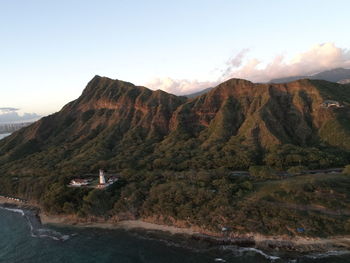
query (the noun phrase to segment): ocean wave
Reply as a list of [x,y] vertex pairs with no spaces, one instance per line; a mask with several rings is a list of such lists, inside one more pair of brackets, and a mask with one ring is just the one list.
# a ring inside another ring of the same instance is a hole
[[17,213],[21,214],[23,217],[25,215],[24,211],[21,209],[11,208],[3,207],[1,206],[0,208],[4,210],[6,210]]
[[269,260],[274,261],[280,259],[280,257],[276,256],[269,255],[264,252],[261,250],[254,248],[240,248],[239,250],[243,252],[243,253],[246,252],[254,252],[254,253],[262,255],[264,257]]
[[32,237],[37,238],[49,238],[58,241],[64,241],[68,240],[71,236],[60,233],[60,232],[45,228],[40,227],[42,226],[40,220],[36,217],[38,216],[31,211],[29,211],[17,208],[11,208],[0,206],[0,209],[6,210],[12,212],[21,214],[26,220],[30,229],[30,233]]
[[[192,251],[197,252],[206,252],[220,248],[220,249],[227,250],[231,250],[236,257],[243,256],[248,253],[251,252],[258,254],[262,256],[266,259],[272,262],[282,259],[280,257],[272,255],[269,255],[264,252],[263,251],[256,248],[250,247],[241,247],[229,245],[230,246],[217,246],[201,248],[196,247],[192,246],[185,242],[185,243],[175,241],[161,238],[159,236],[155,237],[151,237],[146,234],[148,233],[152,233],[152,231],[146,231],[148,232],[142,234],[138,233],[131,233],[138,238],[151,241],[155,241],[164,243],[167,246],[182,248],[189,249]],[[214,258],[215,263],[216,262],[226,262],[226,260],[221,258]]]
[[215,258],[214,261],[217,262],[225,262],[227,261],[221,258]]
[[183,248],[190,249],[187,245],[182,244],[179,242],[174,241],[166,239],[164,239],[158,236],[159,237],[153,237],[147,236],[147,234],[158,233],[156,232],[148,231],[142,234],[134,232],[130,232],[132,236],[136,237],[139,239],[150,241],[160,242],[165,244],[166,246],[173,247]]
[[247,253],[254,252],[252,253],[258,254],[271,261],[273,261],[272,262],[280,259],[280,257],[266,254],[265,252],[256,248],[250,247],[246,247],[228,246],[225,246],[221,247],[225,250],[228,250],[226,249],[233,251],[235,256],[242,256]]
[[69,235],[65,235],[59,232],[49,229],[43,228],[39,228],[41,229],[38,229],[31,231],[31,236],[37,238],[49,238],[58,241],[64,241],[68,240],[71,236]]
[[339,256],[346,255],[350,254],[350,251],[348,250],[337,250],[339,251],[333,250],[335,251],[331,250],[333,251],[329,251],[322,253],[315,253],[309,254],[305,256],[306,258],[317,259],[325,258],[330,257],[334,257]]

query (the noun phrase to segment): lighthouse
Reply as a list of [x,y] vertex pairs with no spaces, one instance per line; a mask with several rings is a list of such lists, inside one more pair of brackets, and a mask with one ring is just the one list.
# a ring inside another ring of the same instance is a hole
[[101,168],[99,171],[99,184],[101,185],[105,185],[106,183],[104,172]]

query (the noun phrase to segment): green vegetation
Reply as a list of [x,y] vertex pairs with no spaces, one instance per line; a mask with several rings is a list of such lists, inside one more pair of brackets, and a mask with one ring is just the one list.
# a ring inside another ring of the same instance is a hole
[[250,175],[256,178],[263,179],[278,179],[279,177],[273,169],[267,166],[251,166],[249,169],[249,171]]
[[[200,226],[217,232],[226,225],[236,232],[258,232],[268,234],[308,235],[312,236],[350,233],[348,186],[350,182],[350,167],[345,168],[346,175],[299,175],[303,170],[346,166],[350,160],[350,89],[344,85],[322,81],[303,80],[281,85],[273,84],[256,84],[243,80],[228,80],[204,95],[190,100],[160,91],[153,91],[125,82],[96,76],[88,85],[80,98],[68,104],[58,113],[48,116],[0,141],[0,193],[38,201],[47,212],[55,214],[70,214],[92,220],[96,217],[107,219],[152,217],[167,223],[179,221],[183,224]],[[121,175],[121,180],[106,190],[67,188],[70,179],[89,173],[96,173],[101,168]],[[321,106],[326,99],[338,100],[344,107],[326,108]],[[240,176],[235,170],[250,171],[251,176]],[[281,176],[281,171],[288,171],[297,176],[293,177]],[[296,228],[305,228],[305,233],[297,233]]]
[[[170,224],[179,221],[188,226],[195,225],[214,231],[220,231],[222,227],[229,227],[236,232],[257,232],[265,234],[279,234],[317,236],[322,236],[342,234],[350,234],[350,195],[348,190],[350,186],[350,177],[344,174],[325,174],[296,176],[282,179],[270,174],[270,168],[264,167],[252,167],[250,170],[255,176],[242,176],[232,175],[228,170],[194,171],[180,172],[166,171],[138,172],[130,170],[122,174],[120,180],[109,188],[102,190],[83,188],[67,188],[69,178],[59,177],[55,180],[49,180],[45,177],[25,177],[12,180],[2,178],[0,182],[2,186],[2,194],[13,194],[31,199],[39,200],[46,211],[53,214],[74,214],[82,218],[101,217],[105,219],[118,218],[138,218],[153,217]],[[305,228],[305,233],[298,233],[296,228]]]

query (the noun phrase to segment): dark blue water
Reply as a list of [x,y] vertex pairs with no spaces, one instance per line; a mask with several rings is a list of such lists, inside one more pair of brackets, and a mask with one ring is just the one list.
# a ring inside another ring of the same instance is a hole
[[10,263],[15,262],[35,263],[66,262],[83,263],[96,262],[140,263],[147,262],[163,262],[167,263],[178,262],[182,263],[193,262],[230,262],[234,263],[267,262],[350,262],[350,254],[336,255],[287,255],[268,253],[248,248],[239,248],[231,246],[225,247],[212,247],[184,236],[171,236],[157,232],[113,230],[51,227],[44,229],[32,229],[27,217],[18,212],[7,211],[0,209],[0,262]]

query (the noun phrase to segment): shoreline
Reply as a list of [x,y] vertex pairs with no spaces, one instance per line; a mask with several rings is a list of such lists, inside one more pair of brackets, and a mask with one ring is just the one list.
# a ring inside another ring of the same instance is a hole
[[176,234],[185,234],[190,235],[199,234],[201,233],[189,228],[183,228],[172,226],[157,224],[141,220],[142,219],[130,220],[123,220],[116,222],[107,222],[109,221],[101,222],[79,222],[72,220],[66,216],[56,216],[48,215],[44,213],[40,213],[39,216],[43,225],[47,225],[70,226],[84,228],[93,228],[112,229],[110,230],[117,229],[123,229],[127,230],[136,229],[153,230],[158,231],[167,232],[173,235]]
[[118,229],[129,230],[138,230],[136,229],[155,231],[159,231],[173,235],[177,234],[181,234],[189,236],[194,240],[207,242],[210,245],[234,245],[242,247],[248,247],[262,249],[272,251],[300,252],[302,253],[313,252],[342,251],[346,250],[350,251],[350,236],[333,236],[325,238],[305,237],[292,237],[285,235],[268,236],[257,233],[236,234],[232,233],[226,236],[222,234],[208,232],[204,229],[198,228],[179,227],[175,225],[168,225],[151,222],[147,222],[150,220],[144,219],[122,220],[115,222],[105,220],[95,221],[79,221],[76,217],[64,215],[65,216],[49,215],[45,214],[38,205],[14,200],[10,200],[0,196],[0,205],[16,208],[28,211],[35,211],[35,215],[42,225],[49,225],[64,226],[84,228]]

